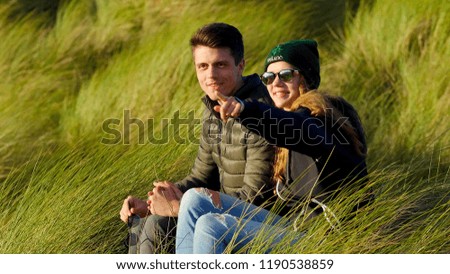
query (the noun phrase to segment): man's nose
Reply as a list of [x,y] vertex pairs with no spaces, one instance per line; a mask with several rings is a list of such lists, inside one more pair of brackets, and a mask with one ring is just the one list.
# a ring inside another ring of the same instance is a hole
[[212,66],[210,66],[207,71],[207,74],[209,78],[215,78],[217,75],[217,69]]

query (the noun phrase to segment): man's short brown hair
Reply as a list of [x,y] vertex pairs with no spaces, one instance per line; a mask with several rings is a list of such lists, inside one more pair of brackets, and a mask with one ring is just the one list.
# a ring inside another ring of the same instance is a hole
[[206,25],[197,30],[195,34],[191,37],[190,42],[191,48],[193,49],[197,46],[204,46],[212,48],[230,48],[231,53],[235,60],[235,66],[242,61],[244,57],[244,48],[242,36],[239,30],[235,27],[225,23],[212,23],[207,25]]

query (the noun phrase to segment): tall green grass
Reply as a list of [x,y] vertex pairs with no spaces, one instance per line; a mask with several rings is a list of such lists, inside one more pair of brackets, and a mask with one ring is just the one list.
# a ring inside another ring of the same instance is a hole
[[[110,253],[125,252],[122,242],[127,229],[117,216],[124,198],[129,194],[145,197],[154,180],[165,179],[176,181],[188,174],[196,153],[202,107],[199,98],[203,94],[197,84],[188,41],[193,32],[206,22],[221,21],[235,25],[243,32],[246,50],[246,74],[261,72],[264,56],[278,42],[307,37],[319,40],[322,66],[322,89],[342,95],[354,104],[362,117],[369,143],[369,164],[371,184],[377,195],[375,202],[337,230],[329,230],[329,224],[321,218],[307,224],[308,235],[292,247],[285,242],[274,248],[272,252],[337,253],[449,253],[449,140],[448,127],[450,103],[449,78],[446,67],[449,54],[449,4],[438,1],[381,1],[373,2],[343,1],[287,1],[282,5],[275,1],[149,1],[16,1],[0,3],[0,127],[0,253]],[[122,142],[106,145],[101,140],[112,137],[101,128],[109,118],[120,122],[109,126],[121,132]],[[129,113],[128,118],[155,122],[151,131],[146,124],[141,131],[136,123],[130,126],[129,144],[125,138],[124,113]],[[338,216],[347,215],[351,199],[357,199],[357,194],[330,205]],[[262,252],[269,235],[262,233],[249,248],[253,252]],[[168,120],[177,116],[191,120],[192,126],[175,127]],[[168,137],[164,145],[148,141],[151,136],[158,138]]]

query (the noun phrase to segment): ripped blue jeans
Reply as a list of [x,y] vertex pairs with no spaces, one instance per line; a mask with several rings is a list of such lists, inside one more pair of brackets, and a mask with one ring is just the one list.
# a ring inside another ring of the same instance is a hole
[[[270,229],[276,223],[278,223],[281,217],[261,208],[225,194],[220,193],[220,203],[214,202],[208,189],[200,188],[197,189],[191,189],[184,193],[180,206],[176,236],[176,253],[183,254],[201,254],[214,253],[219,254],[224,252],[227,246],[231,243],[233,247],[232,251],[241,248],[253,239],[256,233],[264,227]],[[282,233],[278,234],[282,238]]]

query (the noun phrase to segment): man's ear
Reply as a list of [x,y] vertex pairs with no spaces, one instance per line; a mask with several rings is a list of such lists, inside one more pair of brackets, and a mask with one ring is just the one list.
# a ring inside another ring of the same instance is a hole
[[238,69],[241,75],[242,75],[245,67],[245,60],[244,58],[239,62],[238,67]]

